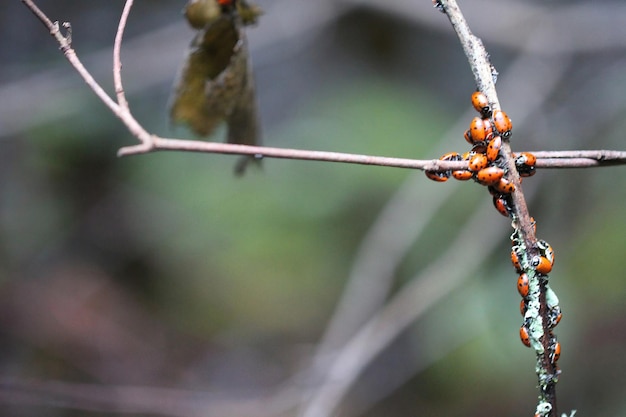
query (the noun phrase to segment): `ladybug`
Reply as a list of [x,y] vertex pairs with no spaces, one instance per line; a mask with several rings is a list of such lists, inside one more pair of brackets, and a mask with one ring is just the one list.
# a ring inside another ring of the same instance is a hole
[[521,177],[529,177],[535,174],[536,172],[535,166],[536,162],[536,157],[532,154],[528,152],[523,152],[518,155],[514,157],[515,161],[516,168],[518,172]]
[[[480,184],[485,185],[493,185],[498,183],[502,178],[504,174],[504,170],[498,167],[494,166],[490,166],[479,170],[476,174],[476,179]],[[481,153],[477,155],[482,155]],[[486,156],[485,159],[486,162]]]
[[550,244],[544,240],[540,240],[537,242],[537,246],[542,256],[543,256],[548,259],[552,267],[554,264],[554,251]]
[[552,269],[552,264],[546,257],[542,256],[534,256],[531,261],[531,265],[537,272],[541,274],[546,275],[550,273]]
[[525,346],[529,347],[531,346],[530,341],[530,339],[528,329],[525,325],[524,325],[520,327],[520,338],[522,342]]
[[463,170],[454,170],[456,171],[452,171],[452,175],[455,179],[463,181],[466,181],[472,178],[473,174],[471,171]]
[[471,143],[475,144],[490,140],[493,135],[493,128],[491,122],[487,119],[482,119],[479,117],[475,117],[470,123],[469,130],[466,134],[466,140]]
[[437,182],[444,182],[448,180],[449,178],[449,171],[433,171],[425,170],[425,175],[430,179]]
[[552,328],[556,327],[562,319],[562,314],[561,309],[558,305],[550,309],[548,318],[549,320],[548,327]]
[[471,152],[485,154],[488,146],[483,143],[479,143],[479,144],[474,145],[471,150]]
[[524,167],[516,166],[517,170],[520,177],[530,177],[536,174],[536,168],[534,167]]
[[500,110],[493,111],[493,124],[497,132],[505,139],[509,139],[511,135],[512,123],[510,119],[506,113]]
[[528,307],[527,302],[525,299],[522,299],[520,302],[520,312],[522,316],[526,316],[525,315]]
[[514,249],[511,252],[511,260],[513,265],[516,270],[521,272],[522,269],[519,260],[518,256]]
[[551,347],[552,353],[551,351],[550,358],[551,361],[554,365],[559,360],[561,352],[561,346],[559,342],[555,341],[553,345]]
[[494,184],[494,189],[503,194],[509,194],[515,191],[515,185],[509,180],[505,178],[501,178],[498,182]]
[[[448,180],[451,174],[451,170],[443,171],[432,171],[428,170],[424,172],[428,178],[434,181],[440,182],[444,182]],[[462,159],[457,152],[452,152],[442,155],[438,160],[447,161],[458,161]]]
[[518,155],[515,155],[515,161],[516,165],[525,165],[530,167],[534,167],[536,163],[536,158],[532,153],[528,152],[522,152]]
[[477,172],[487,167],[488,163],[487,158],[484,154],[478,153],[477,153],[470,157],[468,167],[470,171]]
[[228,6],[233,4],[234,2],[234,0],[218,0],[218,3],[223,6]]
[[472,144],[474,143],[471,135],[471,131],[469,129],[465,131],[464,136],[465,140],[469,143]]
[[509,217],[509,213],[510,209],[508,204],[505,198],[504,197],[495,195],[494,197],[493,195],[493,202],[494,206],[499,213],[506,217]]
[[518,277],[517,286],[518,291],[520,295],[524,298],[528,297],[529,291],[529,279],[526,273],[523,273]]
[[488,144],[486,150],[486,155],[489,162],[493,162],[497,159],[502,143],[502,139],[500,136],[496,136],[492,138],[492,139]]
[[439,158],[439,160],[446,161],[458,161],[462,160],[462,157],[456,152],[450,152],[443,155]]
[[472,94],[471,99],[472,106],[476,109],[476,111],[480,113],[483,118],[489,118],[492,114],[491,107],[487,98],[484,94],[479,91],[477,91]]

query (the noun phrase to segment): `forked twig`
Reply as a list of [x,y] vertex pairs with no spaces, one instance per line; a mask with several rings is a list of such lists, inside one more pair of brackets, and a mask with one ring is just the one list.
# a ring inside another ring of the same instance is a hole
[[[53,23],[35,4],[32,0],[21,0],[48,29],[57,41],[69,62],[83,78],[88,85],[113,113],[126,125],[130,132],[140,140],[141,144],[121,148],[118,153],[119,156],[142,154],[157,151],[180,151],[239,155],[256,155],[260,157],[322,161],[426,170],[441,171],[467,168],[467,162],[454,162],[434,160],[422,160],[319,151],[282,148],[258,147],[234,144],[162,138],[148,133],[131,114],[126,101],[120,73],[121,69],[120,51],[123,34],[133,1],[127,0],[118,27],[114,50],[114,80],[118,104],[111,98],[93,78],[81,63],[67,38],[61,34],[58,23]],[[571,151],[571,157],[564,156],[561,151],[557,157],[552,157],[550,152],[537,153],[538,161],[537,168],[576,168],[626,164],[626,152],[612,151],[585,151],[586,155],[580,155],[578,151]],[[610,158],[605,157],[610,154]]]

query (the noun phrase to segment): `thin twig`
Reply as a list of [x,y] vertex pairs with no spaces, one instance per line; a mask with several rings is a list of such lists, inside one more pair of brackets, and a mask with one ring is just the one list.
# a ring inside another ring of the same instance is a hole
[[126,125],[130,132],[140,140],[142,144],[135,147],[135,149],[146,151],[150,151],[152,144],[152,137],[139,123],[130,112],[118,105],[103,89],[84,66],[65,37],[60,34],[58,22],[52,23],[45,13],[36,6],[32,0],[21,0],[39,19],[50,31],[50,32],[60,44],[65,57],[81,76],[87,84],[111,111]]
[[114,43],[113,56],[113,74],[115,90],[117,96],[117,100],[120,107],[130,112],[128,103],[125,94],[123,84],[121,78],[121,46],[124,32],[127,22],[128,16],[133,5],[133,0],[127,0],[124,7],[118,26]]
[[[335,152],[304,150],[288,148],[260,147],[234,144],[165,138],[153,136],[154,146],[148,149],[141,146],[132,146],[121,148],[117,156],[127,156],[141,154],[154,151],[176,151],[256,156],[264,158],[271,158],[305,160],[345,163],[438,171],[467,169],[468,161],[442,161],[438,159],[422,160]],[[621,165],[626,164],[626,152],[610,150],[596,150],[579,151],[539,152],[535,153],[538,159],[536,167],[541,168],[579,168]]]

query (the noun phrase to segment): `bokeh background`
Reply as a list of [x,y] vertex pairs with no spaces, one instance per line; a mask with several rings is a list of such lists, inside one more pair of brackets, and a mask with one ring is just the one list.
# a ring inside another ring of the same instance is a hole
[[[76,75],[44,28],[18,0],[0,3],[0,338],[0,414],[4,416],[308,416],[531,416],[536,398],[533,354],[519,342],[519,296],[509,258],[509,223],[492,208],[489,194],[475,183],[430,183],[420,171],[268,159],[241,179],[233,175],[234,156],[160,153],[118,159],[116,149],[136,141]],[[473,116],[468,99],[475,86],[467,62],[445,16],[436,11],[429,0],[259,0],[265,12],[258,26],[248,29],[265,145],[427,159],[467,148],[461,134]],[[626,123],[626,6],[621,1],[517,1],[477,0],[461,4],[475,33],[483,39],[499,74],[499,98],[514,122],[513,150],[624,149]],[[626,414],[626,318],[624,256],[626,252],[626,167],[542,171],[523,183],[540,235],[556,249],[556,266],[550,278],[565,315],[556,332],[562,345],[562,378],[557,388],[561,412],[578,409],[578,416],[622,416]],[[138,1],[131,14],[122,53],[124,82],[134,115],[150,131],[166,137],[192,137],[187,131],[168,125],[167,103],[172,83],[193,34],[180,15],[185,0]],[[111,49],[123,1],[38,0],[51,19],[72,22],[74,48],[98,81],[112,93]]]

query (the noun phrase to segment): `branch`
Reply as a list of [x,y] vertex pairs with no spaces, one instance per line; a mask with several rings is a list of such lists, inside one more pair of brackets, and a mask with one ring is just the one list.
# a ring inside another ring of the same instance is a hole
[[[540,255],[540,250],[532,221],[528,211],[520,179],[511,150],[509,140],[503,140],[500,152],[508,179],[514,184],[515,188],[511,195],[509,205],[514,232],[511,237],[514,253],[518,259],[516,269],[524,272],[529,289],[523,297],[527,300],[527,308],[524,314],[524,322],[519,334],[525,344],[536,351],[536,371],[539,382],[539,397],[535,415],[542,417],[557,417],[556,396],[556,384],[560,372],[556,365],[556,359],[552,359],[551,346],[556,346],[556,337],[552,334],[551,312],[558,307],[558,298],[549,287],[547,274],[551,268],[542,268],[541,274],[535,269],[537,265],[531,262]],[[449,18],[460,40],[473,72],[479,90],[485,94],[494,110],[501,110],[495,88],[495,71],[489,62],[487,53],[481,41],[472,34],[455,0],[439,0],[435,3]],[[550,246],[543,242],[542,247]],[[553,160],[552,165],[559,162]]]
[[122,108],[130,112],[128,103],[126,99],[121,78],[121,45],[129,13],[133,5],[133,0],[127,0],[122,13],[118,26],[114,43],[113,56],[113,70],[114,84],[118,102],[121,108]]
[[[150,149],[140,146],[132,146],[121,148],[118,153],[119,157],[141,154],[156,151],[176,151],[255,156],[259,158],[271,158],[305,160],[381,166],[436,171],[459,170],[468,168],[468,161],[444,161],[437,159],[420,160],[416,159],[376,156],[360,154],[267,147],[251,146],[245,145],[164,138],[153,136],[153,145]],[[581,168],[626,165],[626,152],[613,150],[573,150],[571,151],[548,151],[532,152],[537,158],[536,168]]]
[[[152,135],[147,132],[132,115],[129,111],[115,102],[96,81],[82,63],[71,46],[71,40],[70,36],[63,36],[60,31],[58,22],[53,22],[36,6],[32,0],[21,0],[49,30],[51,35],[57,40],[66,58],[81,76],[87,84],[108,108],[126,125],[130,132],[140,140],[143,144],[136,147],[137,149],[150,150],[152,139]],[[72,26],[67,22],[62,25],[68,29]]]
[[[120,74],[121,68],[120,54],[122,38],[133,1],[127,0],[117,30],[114,49],[114,80],[118,103],[113,100],[92,77],[82,64],[71,47],[69,39],[61,34],[58,23],[54,23],[30,0],[21,0],[48,29],[57,41],[69,62],[83,78],[88,85],[113,113],[126,125],[130,132],[140,140],[142,144],[120,148],[118,156],[136,155],[160,150],[242,155],[251,155],[261,157],[323,161],[437,171],[467,169],[467,162],[461,161],[420,160],[331,152],[303,150],[283,148],[259,147],[234,144],[162,138],[149,134],[136,120],[130,112],[125,96]],[[562,151],[558,152],[535,152],[538,159],[537,168],[578,168],[626,164],[626,152],[612,151]],[[483,65],[489,66],[488,77],[491,78],[491,69],[487,61],[483,58]]]

